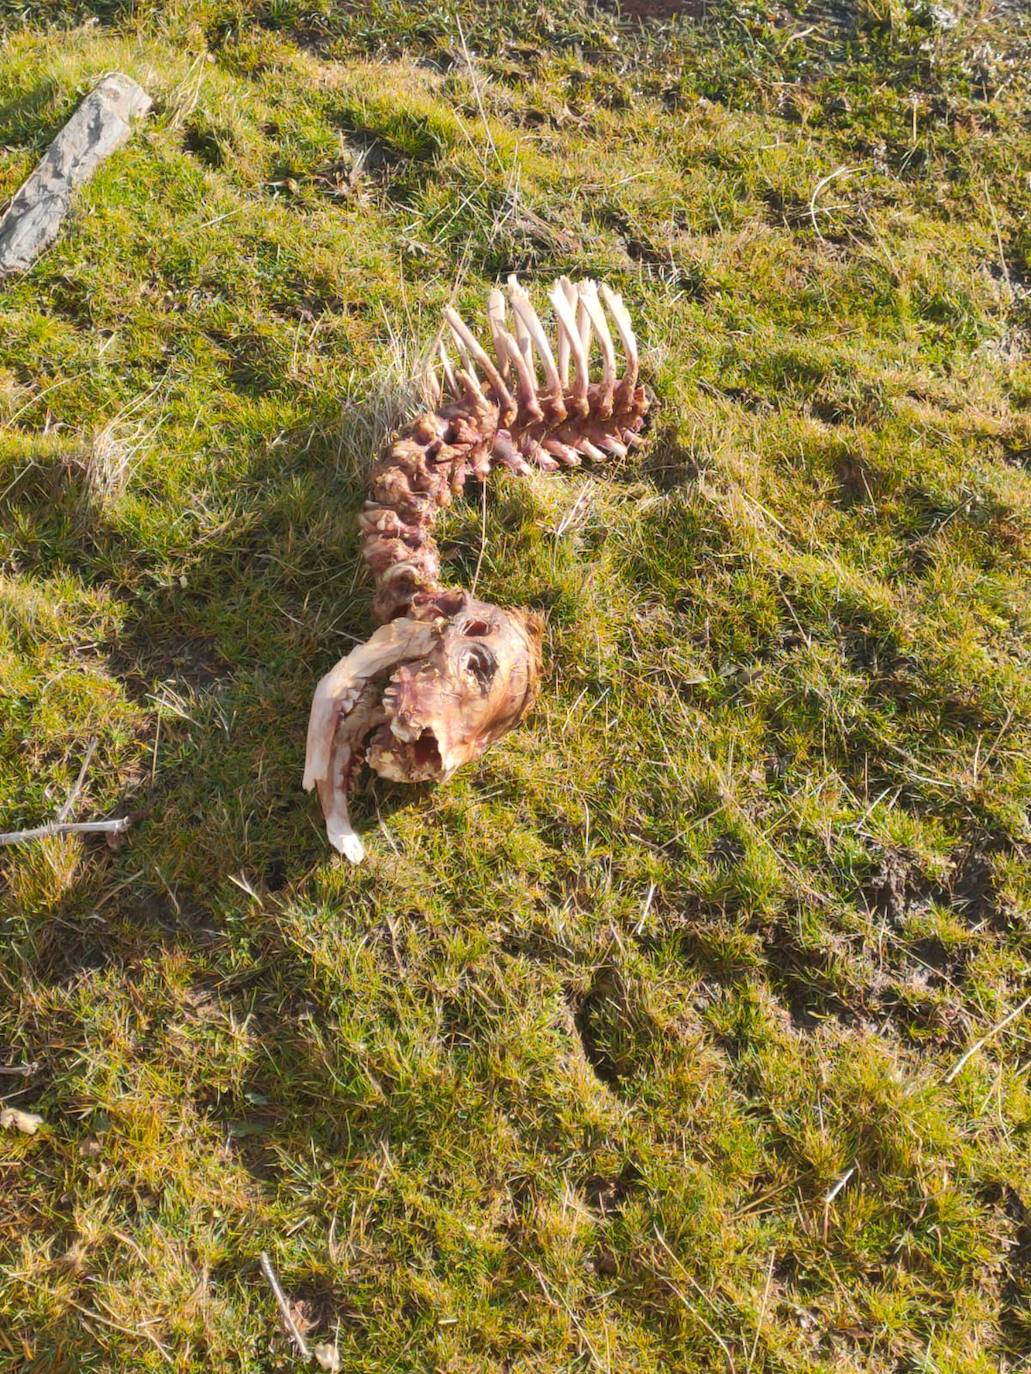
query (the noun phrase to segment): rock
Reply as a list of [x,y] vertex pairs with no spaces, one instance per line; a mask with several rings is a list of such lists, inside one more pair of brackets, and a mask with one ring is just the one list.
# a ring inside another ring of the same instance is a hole
[[53,141],[39,164],[18,192],[0,222],[0,277],[27,270],[54,240],[69,209],[72,192],[91,178],[101,162],[128,139],[133,120],[149,111],[151,100],[144,90],[124,74],[114,73],[104,77],[84,100]]
[[15,1108],[0,1109],[0,1129],[15,1129],[23,1133],[31,1135],[36,1133],[43,1120],[42,1116]]

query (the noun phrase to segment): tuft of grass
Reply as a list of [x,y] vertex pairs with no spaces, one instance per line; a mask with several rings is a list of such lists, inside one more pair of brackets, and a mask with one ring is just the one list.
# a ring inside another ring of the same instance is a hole
[[[124,844],[67,836],[1,852],[0,1101],[44,1118],[36,1135],[0,1132],[0,1370],[278,1371],[297,1364],[258,1264],[267,1251],[309,1343],[335,1346],[343,1370],[974,1373],[1021,1368],[1031,1337],[1031,1210],[1025,1015],[1031,940],[1031,702],[1028,689],[1031,406],[1028,29],[1019,8],[865,4],[553,5],[235,0],[0,2],[0,198],[12,194],[98,73],[119,67],[152,92],[154,113],[81,195],[57,245],[0,299],[0,831],[55,817],[134,816]],[[448,299],[479,319],[488,286],[513,270],[538,294],[557,272],[603,276],[625,295],[639,328],[655,417],[642,458],[565,479],[504,477],[449,511],[443,528],[455,581],[547,615],[547,681],[535,714],[473,769],[434,792],[367,781],[356,802],[370,857],[358,870],[334,860],[299,778],[312,684],[371,624],[354,529],[367,465],[383,435],[420,405],[421,365]]]

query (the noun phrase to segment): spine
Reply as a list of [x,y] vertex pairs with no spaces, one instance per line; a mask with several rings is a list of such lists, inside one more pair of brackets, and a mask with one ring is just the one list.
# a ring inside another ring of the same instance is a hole
[[[381,625],[412,612],[414,598],[441,591],[439,551],[432,533],[438,510],[447,505],[471,475],[484,482],[492,466],[502,465],[519,474],[578,466],[584,456],[594,462],[622,455],[639,439],[649,402],[638,382],[637,344],[621,298],[590,281],[574,285],[562,277],[550,292],[557,338],[554,351],[526,293],[511,276],[506,293],[492,291],[487,305],[494,356],[481,345],[453,308],[445,316],[461,361],[455,366],[441,344],[442,384],[435,381],[438,408],[425,412],[393,438],[372,469],[370,496],[360,517],[361,549],[375,581],[374,614]],[[602,375],[592,383],[589,376],[592,345],[596,341]],[[624,372],[617,380],[616,346],[608,323],[611,317],[623,356]]]
[[375,579],[374,613],[378,623],[384,624],[408,611],[415,596],[441,590],[439,552],[432,532],[439,508],[449,505],[453,495],[461,491],[471,471],[485,479],[490,466],[481,460],[492,437],[489,416],[483,415],[475,425],[464,406],[452,405],[440,411],[424,413],[392,440],[372,470],[369,498],[359,518],[362,554]]

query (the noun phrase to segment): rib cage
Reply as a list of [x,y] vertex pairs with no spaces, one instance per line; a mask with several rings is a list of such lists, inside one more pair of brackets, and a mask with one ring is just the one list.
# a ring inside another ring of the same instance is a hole
[[[441,375],[434,378],[436,409],[422,414],[400,432],[372,468],[370,497],[360,517],[362,553],[375,578],[374,612],[382,624],[402,615],[420,616],[418,598],[441,590],[439,555],[432,531],[438,509],[448,504],[470,475],[483,482],[495,464],[524,475],[535,467],[549,471],[624,454],[638,440],[649,402],[639,383],[637,345],[627,311],[618,295],[588,279],[575,285],[563,276],[550,292],[556,335],[554,349],[524,289],[512,275],[505,290],[491,290],[487,308],[493,351],[489,353],[451,306],[444,313],[459,359],[457,364],[440,344]],[[600,356],[600,377],[592,382],[589,375],[594,340]],[[623,356],[623,374],[617,377],[617,347]]]

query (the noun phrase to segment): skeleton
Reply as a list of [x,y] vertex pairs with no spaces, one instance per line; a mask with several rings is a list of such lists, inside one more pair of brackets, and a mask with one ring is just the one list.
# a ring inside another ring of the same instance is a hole
[[[494,350],[486,350],[452,307],[444,313],[460,361],[439,346],[442,379],[433,378],[434,409],[422,414],[395,436],[372,469],[370,497],[360,517],[362,552],[375,580],[374,611],[381,627],[328,673],[316,687],[308,729],[304,787],[317,786],[331,844],[355,863],[365,852],[348,816],[348,795],[363,761],[387,779],[410,782],[447,779],[463,763],[474,761],[527,713],[538,693],[542,620],[530,611],[498,607],[440,583],[440,559],[432,531],[437,511],[459,493],[470,475],[483,482],[494,464],[525,475],[536,467],[549,472],[623,455],[639,441],[649,402],[638,380],[638,354],[631,322],[620,297],[591,281],[557,280],[550,294],[556,332],[555,350],[524,289],[510,276],[506,292],[494,288],[486,307]],[[593,340],[601,356],[601,379],[589,380]],[[623,356],[623,376],[617,376],[617,349],[610,318]]]

